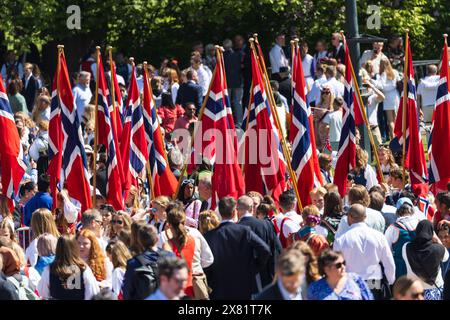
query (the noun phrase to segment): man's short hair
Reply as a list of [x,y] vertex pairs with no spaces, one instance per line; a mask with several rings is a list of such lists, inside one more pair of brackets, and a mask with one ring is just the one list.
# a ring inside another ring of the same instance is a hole
[[228,219],[232,217],[233,213],[236,208],[236,201],[233,197],[227,196],[220,199],[219,204],[219,212],[222,217],[222,218],[226,218]]
[[374,191],[370,193],[370,203],[369,207],[372,209],[379,211],[381,211],[383,207],[385,199],[383,195],[379,192],[378,191]]
[[282,276],[291,276],[299,273],[302,274],[305,272],[305,265],[304,258],[302,254],[299,250],[292,249],[284,251],[280,254],[277,260],[276,264],[276,268],[277,272],[281,273]]
[[352,204],[360,204],[366,207],[368,207],[370,203],[370,198],[366,188],[364,186],[360,185],[356,185],[350,189],[348,194],[349,198],[349,203]]
[[40,175],[38,179],[38,191],[41,192],[47,192],[50,185],[50,179],[48,175],[44,173]]
[[91,74],[89,72],[85,71],[80,71],[78,75],[78,77],[82,79],[87,79],[85,78],[90,77]]
[[429,64],[431,65],[427,65],[427,75],[436,75],[438,70],[437,66],[433,64]]
[[253,201],[251,197],[244,195],[237,200],[237,209],[241,211],[251,211],[253,206]]
[[325,69],[325,73],[327,76],[334,77],[336,76],[336,67],[331,65],[328,65]]
[[158,269],[158,275],[160,279],[162,275],[163,276],[167,277],[168,279],[172,278],[175,273],[179,270],[184,269],[188,269],[188,267],[184,259],[179,259],[178,257],[174,256],[166,256],[162,255],[157,261]]
[[318,159],[320,168],[324,168],[329,164],[331,163],[333,159],[331,155],[325,153],[321,153]]
[[366,216],[366,208],[361,204],[358,203],[351,205],[348,211],[348,216],[351,216],[354,221],[357,222],[361,222],[365,220]]
[[102,220],[102,216],[100,212],[96,209],[88,209],[82,214],[81,221],[83,228],[91,226],[94,220]]
[[186,72],[186,76],[187,80],[193,80],[194,74],[197,72],[194,70],[189,70]]
[[401,205],[399,209],[397,209],[396,214],[398,217],[402,217],[407,215],[411,215],[415,212],[413,212],[413,207],[411,207],[411,205],[407,203],[406,203],[402,205]]
[[211,176],[209,175],[203,175],[205,176],[200,176],[199,179],[199,184],[201,183],[205,185],[206,187],[211,188],[212,188],[212,183]]
[[192,102],[186,102],[182,104],[183,109],[187,109],[189,105],[190,106],[194,106],[196,105]]
[[155,246],[155,245],[158,241],[158,232],[156,228],[152,225],[143,225],[138,229],[138,233],[137,237],[139,243],[145,250],[150,249]]
[[370,188],[369,193],[370,194],[374,192],[376,192],[380,193],[383,197],[384,199],[386,196],[386,194],[384,189],[379,185],[375,185]]
[[27,191],[29,192],[34,190],[36,186],[36,184],[32,181],[28,181],[24,183],[20,186],[19,193],[20,197],[26,196],[25,195],[26,190]]
[[279,203],[282,208],[290,208],[295,205],[296,201],[296,197],[293,191],[287,190],[282,193],[279,198]]
[[441,192],[439,193],[438,193],[437,197],[436,197],[440,204],[444,204],[447,208],[450,208],[450,192]]

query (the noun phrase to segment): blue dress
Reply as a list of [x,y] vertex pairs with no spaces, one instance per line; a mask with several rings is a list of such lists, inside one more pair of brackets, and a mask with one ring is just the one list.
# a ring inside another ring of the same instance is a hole
[[338,295],[328,284],[325,278],[323,278],[312,283],[311,284],[308,289],[308,300],[374,300],[373,296],[370,290],[367,286],[365,282],[361,277],[354,273],[347,273],[347,280],[343,288]]

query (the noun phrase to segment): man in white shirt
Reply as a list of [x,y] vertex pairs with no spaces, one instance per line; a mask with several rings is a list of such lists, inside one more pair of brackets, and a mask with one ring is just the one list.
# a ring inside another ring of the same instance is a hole
[[93,96],[89,85],[91,77],[90,73],[85,71],[81,71],[78,76],[78,84],[72,89],[78,116],[81,123],[84,112],[85,107],[89,104]]
[[202,88],[203,93],[203,97],[207,94],[212,77],[212,74],[208,67],[203,64],[201,56],[197,53],[193,53],[191,57],[191,65],[190,69],[197,71],[198,83]]
[[[335,78],[336,74],[336,67],[331,65],[327,65],[325,71],[325,75],[327,80],[322,84],[322,88],[328,86],[331,90],[334,95],[335,99],[337,97],[343,97],[344,95],[344,90],[345,88],[343,83],[339,81]],[[316,104],[317,106],[320,102],[320,92],[319,94],[316,98]]]
[[144,300],[180,300],[180,298],[184,296],[184,289],[188,280],[188,267],[185,261],[174,256],[169,256],[158,259],[158,269],[159,287],[155,292]]
[[369,287],[376,298],[381,295],[380,285],[383,277],[382,270],[380,264],[382,264],[388,283],[393,284],[395,280],[395,266],[393,256],[385,236],[380,232],[368,227],[365,222],[366,216],[366,208],[360,204],[353,204],[348,211],[348,220],[350,228],[345,234],[334,240],[333,250],[342,252],[346,262],[347,270],[357,274],[368,283]]
[[368,85],[370,95],[367,100],[367,113],[368,119],[374,140],[377,146],[381,144],[382,140],[378,122],[377,114],[378,108],[380,102],[384,101],[385,97],[384,94],[369,81],[365,80],[364,83]]
[[280,67],[289,67],[289,61],[286,56],[284,52],[283,48],[285,45],[285,35],[281,34],[276,37],[274,47],[270,50],[269,55],[270,62],[271,68],[271,73],[272,75],[276,73],[280,72]]
[[280,195],[279,200],[279,204],[282,211],[285,217],[288,217],[293,220],[296,224],[300,226],[303,222],[303,219],[301,215],[297,214],[296,210],[297,206],[297,200],[295,195],[292,191],[288,190],[289,191],[285,191]]
[[313,77],[316,78],[317,76],[316,72],[317,66],[321,61],[322,59],[326,59],[327,57],[328,51],[327,53],[325,41],[321,39],[316,42],[315,50],[316,52],[313,57],[313,63],[312,70],[314,70],[314,74]]
[[301,50],[302,66],[307,87],[307,91],[311,91],[310,90],[314,82],[314,58],[309,54],[308,53],[308,46],[307,42],[303,42],[301,46]]
[[427,65],[427,76],[421,80],[417,88],[417,91],[419,106],[422,110],[424,118],[425,123],[431,124],[437,93],[437,89],[439,85],[440,76],[437,74],[438,70],[436,65]]
[[329,140],[333,151],[338,151],[341,134],[342,128],[342,121],[343,115],[342,108],[344,101],[342,97],[337,97],[333,103],[333,112],[329,112],[324,116],[323,122],[329,125]]
[[360,66],[363,67],[368,60],[371,60],[373,64],[373,72],[376,74],[380,73],[379,72],[380,61],[384,58],[387,59],[386,55],[382,52],[382,51],[384,44],[383,42],[374,42],[373,45],[373,49],[364,51],[360,59]]
[[310,105],[313,100],[316,104],[320,99],[321,89],[323,85],[327,80],[325,74],[325,66],[322,64],[317,64],[315,69],[316,79],[307,95],[307,101]]
[[[349,205],[359,204],[363,205],[366,209],[365,214],[365,218],[364,222],[371,228],[376,230],[382,233],[385,231],[385,220],[381,212],[372,209],[368,207],[370,203],[370,198],[367,190],[364,186],[360,185],[356,185],[350,189],[348,193]],[[350,229],[350,225],[348,221],[347,217],[343,217],[338,225],[338,229],[335,236],[337,238],[342,236]]]

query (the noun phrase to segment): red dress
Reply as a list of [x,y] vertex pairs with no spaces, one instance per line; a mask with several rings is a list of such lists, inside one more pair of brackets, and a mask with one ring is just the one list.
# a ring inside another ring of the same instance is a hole
[[192,236],[188,235],[186,243],[180,252],[175,244],[173,240],[169,240],[172,250],[176,256],[180,258],[185,260],[188,266],[188,279],[186,287],[184,291],[186,295],[190,297],[194,297],[193,285],[192,282],[192,265],[194,256],[195,248],[195,241]]

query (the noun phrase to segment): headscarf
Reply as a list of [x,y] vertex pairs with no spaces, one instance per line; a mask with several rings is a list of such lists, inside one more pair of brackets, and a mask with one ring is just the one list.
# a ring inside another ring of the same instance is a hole
[[411,267],[413,272],[429,285],[434,285],[440,269],[440,265],[445,253],[445,248],[443,245],[432,242],[433,234],[433,226],[431,222],[427,220],[421,220],[417,226],[416,231],[416,236],[406,247],[407,258]]

